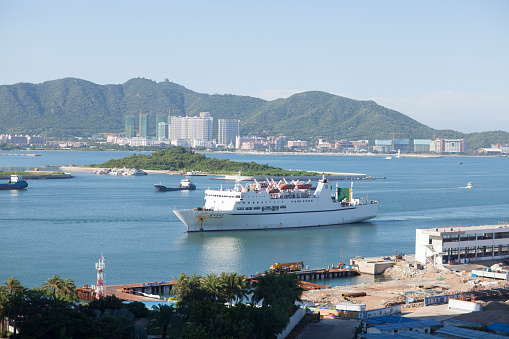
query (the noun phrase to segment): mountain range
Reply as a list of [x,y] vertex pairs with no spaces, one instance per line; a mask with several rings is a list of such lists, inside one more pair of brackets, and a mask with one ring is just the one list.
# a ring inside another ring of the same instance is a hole
[[120,133],[124,131],[124,116],[129,115],[149,114],[149,134],[155,135],[155,114],[163,114],[195,116],[202,112],[210,112],[214,119],[239,119],[241,123],[241,135],[275,136],[284,135],[291,139],[316,141],[320,138],[332,140],[391,139],[393,132],[399,133],[396,138],[430,139],[434,136],[445,138],[466,138],[469,149],[488,147],[494,142],[509,143],[509,132],[499,131],[465,134],[451,130],[435,130],[401,113],[382,106],[373,101],[361,101],[317,91],[309,91],[293,95],[287,98],[270,101],[247,96],[197,93],[166,79],[160,83],[144,78],[133,78],[123,84],[111,85],[99,85],[82,79],[67,78],[45,82],[40,84],[22,83],[0,86],[0,133],[15,134],[37,134],[58,138],[77,136],[85,137],[105,132]]

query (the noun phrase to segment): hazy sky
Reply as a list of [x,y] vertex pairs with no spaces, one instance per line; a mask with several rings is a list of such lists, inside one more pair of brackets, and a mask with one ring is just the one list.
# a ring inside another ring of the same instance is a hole
[[51,1],[0,0],[0,84],[37,83],[68,77],[75,77],[101,84],[120,84],[138,76],[161,82],[166,78],[197,92],[256,96],[270,100],[303,91],[319,90],[360,100],[374,100],[383,106],[397,110],[433,128],[468,132],[492,130],[509,130],[509,1],[381,1],[212,1]]

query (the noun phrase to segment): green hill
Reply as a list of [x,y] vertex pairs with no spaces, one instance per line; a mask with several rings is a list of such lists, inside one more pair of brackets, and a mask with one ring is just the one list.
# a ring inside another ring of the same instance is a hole
[[314,172],[298,171],[290,171],[264,164],[260,164],[253,162],[238,162],[225,159],[208,158],[202,154],[191,151],[187,151],[181,147],[176,147],[155,152],[150,155],[134,155],[120,159],[114,159],[102,164],[94,164],[89,166],[100,168],[135,168],[147,170],[194,171],[200,171],[212,174],[235,174],[242,170],[242,175],[253,176],[284,176],[288,177],[295,176],[316,176],[320,174]]
[[198,93],[166,80],[159,83],[143,78],[132,79],[121,85],[99,85],[80,79],[67,78],[36,84],[23,83],[0,86],[0,133],[41,134],[51,137],[86,136],[107,132],[120,133],[124,131],[124,116],[129,115],[149,114],[149,135],[155,135],[155,114],[162,114],[183,115],[194,116],[204,111],[210,112],[214,119],[241,119],[241,135],[284,135],[291,139],[316,141],[320,138],[333,140],[344,139],[390,139],[393,132],[410,134],[409,138],[431,138],[435,135],[446,138],[466,138],[469,149],[488,147],[494,142],[509,143],[509,133],[500,131],[466,134],[450,130],[435,130],[401,113],[381,106],[372,101],[359,101],[323,92],[313,91],[296,94],[288,98],[269,101],[248,96],[208,94]]

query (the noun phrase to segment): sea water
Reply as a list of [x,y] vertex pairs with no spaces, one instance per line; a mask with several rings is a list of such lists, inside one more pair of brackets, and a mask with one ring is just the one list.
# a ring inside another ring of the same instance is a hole
[[[330,227],[260,231],[233,231],[187,234],[185,225],[172,213],[173,209],[200,207],[204,205],[204,190],[208,188],[232,187],[234,182],[193,176],[197,191],[155,192],[154,184],[178,186],[182,175],[152,174],[137,177],[104,175],[73,171],[73,179],[45,180],[30,180],[27,190],[0,191],[0,283],[15,275],[26,287],[36,287],[55,274],[73,279],[78,286],[96,284],[95,265],[102,253],[106,258],[105,284],[137,283],[170,280],[182,273],[206,275],[210,273],[233,272],[249,275],[263,272],[275,263],[302,261],[310,268],[323,268],[356,257],[390,256],[399,253],[410,254],[415,252],[415,229],[422,228],[495,224],[509,221],[509,158],[502,157],[392,158],[360,156],[207,154],[208,157],[225,158],[237,161],[254,161],[293,170],[301,170],[361,173],[386,179],[354,181],[354,197],[365,196],[379,201],[377,218],[364,222]],[[83,165],[103,162],[141,152],[31,151],[42,155],[34,157],[0,155],[0,170],[31,169],[48,165]],[[359,277],[321,281],[332,285],[373,281],[376,277],[363,275]],[[339,181],[341,187],[350,187],[350,181]],[[466,189],[467,182],[472,182],[476,188]]]

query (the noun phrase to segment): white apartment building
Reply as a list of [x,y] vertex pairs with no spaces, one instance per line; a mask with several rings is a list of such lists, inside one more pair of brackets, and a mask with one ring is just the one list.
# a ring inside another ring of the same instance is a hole
[[467,148],[465,139],[445,139],[437,138],[431,142],[430,147],[430,152],[441,153],[462,153],[466,152]]
[[231,144],[235,145],[236,141],[236,137],[240,135],[240,120],[232,119],[218,119],[218,144],[221,144],[227,146]]
[[213,119],[208,112],[201,112],[199,117],[177,117],[171,116],[170,119],[169,138],[172,140],[178,139],[189,140],[198,140],[213,141]]
[[472,261],[502,259],[509,257],[509,224],[504,223],[497,225],[469,226],[438,227],[429,229],[416,229],[416,237],[415,260],[425,264],[442,264],[461,263]]

